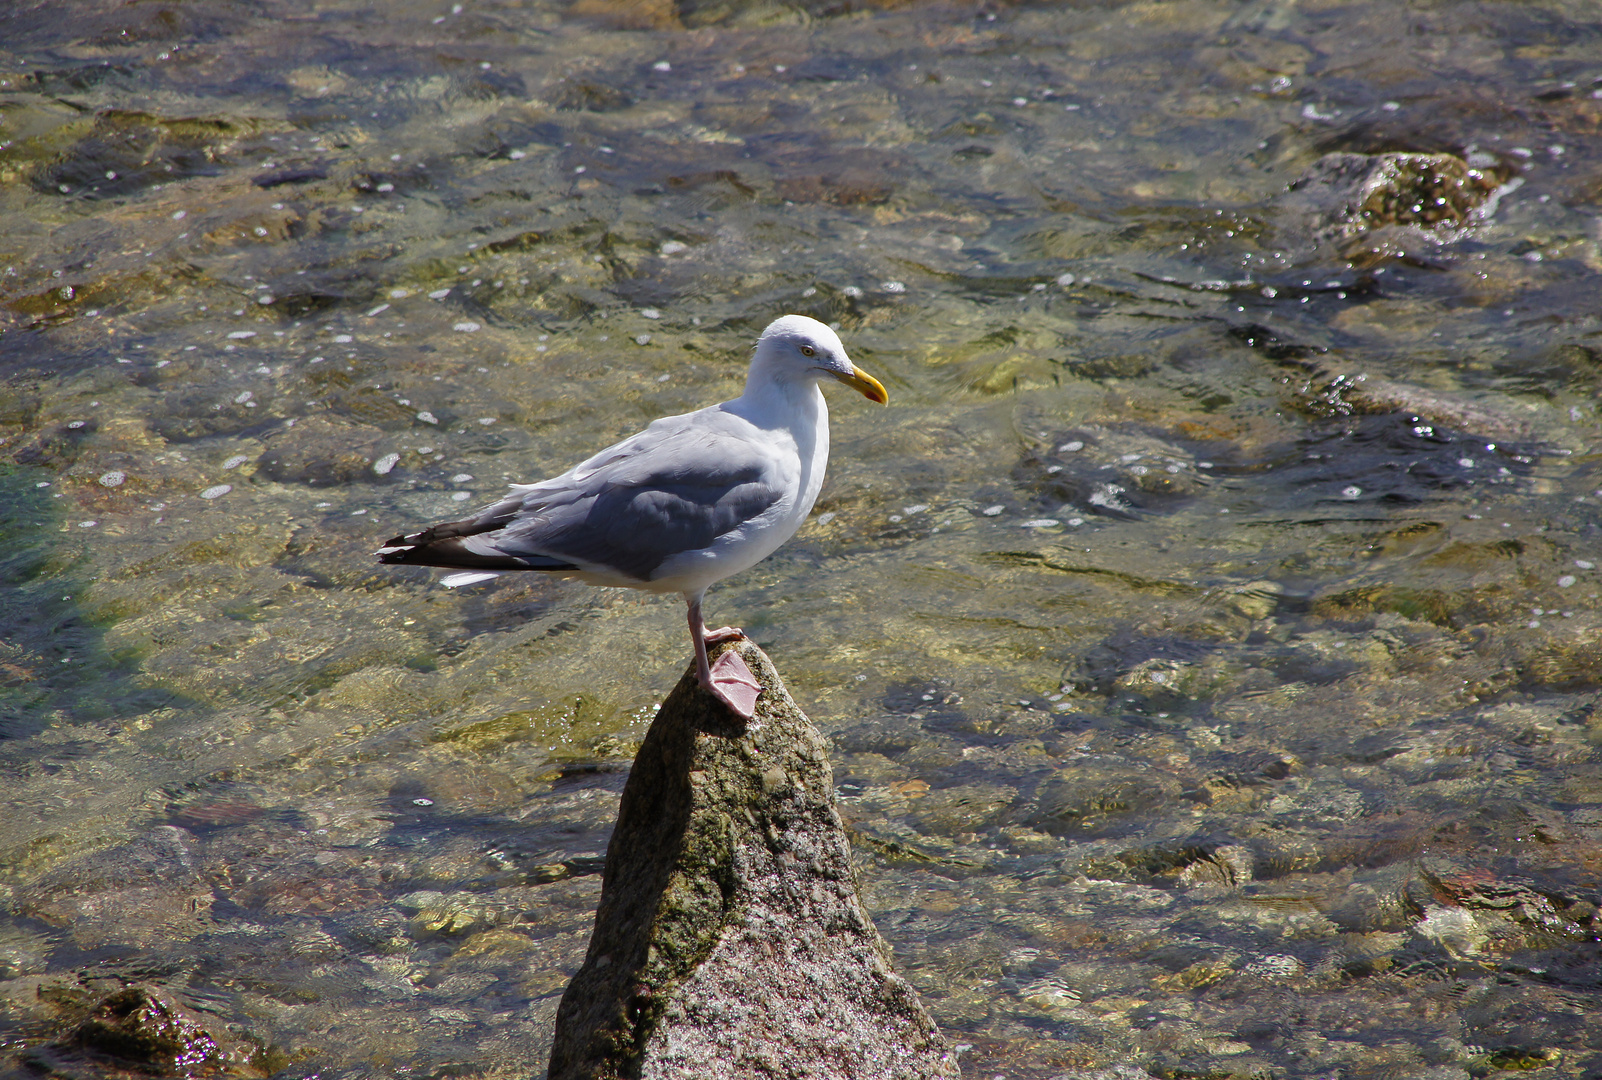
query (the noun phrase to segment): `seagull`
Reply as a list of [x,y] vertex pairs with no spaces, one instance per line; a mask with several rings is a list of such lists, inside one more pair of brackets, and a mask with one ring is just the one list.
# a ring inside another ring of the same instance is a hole
[[382,563],[443,567],[461,571],[441,579],[446,586],[460,586],[511,571],[540,571],[597,585],[681,594],[686,602],[699,684],[743,720],[751,719],[761,688],[736,650],[725,650],[714,665],[708,663],[707,644],[744,637],[737,627],[706,630],[701,601],[709,586],[756,564],[788,540],[807,518],[821,489],[829,452],[828,410],[819,382],[835,379],[880,404],[888,402],[884,385],[854,365],[836,333],[818,320],[793,314],[774,319],[759,336],[741,397],[693,412],[657,419],[639,433],[605,449],[556,477],[531,484],[513,484],[508,495],[470,517],[394,537],[377,554]]

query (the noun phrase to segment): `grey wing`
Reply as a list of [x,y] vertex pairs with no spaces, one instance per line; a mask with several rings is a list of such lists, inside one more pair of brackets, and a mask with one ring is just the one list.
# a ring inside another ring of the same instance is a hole
[[561,476],[525,490],[521,511],[497,530],[471,539],[491,542],[498,553],[523,558],[538,556],[567,561],[581,568],[603,567],[640,581],[648,581],[661,564],[676,554],[703,549],[781,502],[787,492],[775,453],[707,411],[659,424]]

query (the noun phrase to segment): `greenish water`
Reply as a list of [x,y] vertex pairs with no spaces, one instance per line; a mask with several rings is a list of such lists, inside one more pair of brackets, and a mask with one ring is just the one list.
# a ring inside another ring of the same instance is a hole
[[[558,998],[586,943],[606,840],[630,753],[689,657],[679,602],[556,582],[508,579],[459,594],[371,557],[383,539],[561,469],[648,421],[736,395],[754,334],[790,310],[834,322],[856,361],[890,388],[888,410],[835,393],[832,475],[812,523],[770,560],[712,590],[707,618],[747,628],[827,735],[870,911],[972,1076],[1360,1077],[1602,1074],[1599,929],[1602,490],[1602,22],[1590,3],[1099,3],[1001,5],[538,1],[462,3],[15,5],[0,15],[0,933],[0,1026],[12,1067],[74,1020],[74,1003],[132,981],[159,986],[264,1054],[258,1069],[294,1077],[539,1075]],[[1332,154],[1453,154],[1440,211],[1388,197],[1346,213],[1320,194]]]

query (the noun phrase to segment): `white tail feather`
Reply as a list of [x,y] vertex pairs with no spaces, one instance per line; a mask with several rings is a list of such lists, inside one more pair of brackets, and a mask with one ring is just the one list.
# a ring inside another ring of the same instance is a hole
[[439,580],[441,584],[450,588],[456,588],[492,579],[501,575],[498,571],[466,571],[447,575]]

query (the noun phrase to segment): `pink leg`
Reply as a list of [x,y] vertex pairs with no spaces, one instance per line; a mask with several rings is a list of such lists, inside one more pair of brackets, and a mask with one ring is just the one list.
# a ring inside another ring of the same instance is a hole
[[756,702],[762,688],[737,652],[725,651],[714,665],[707,662],[707,641],[715,642],[743,637],[743,632],[734,628],[726,627],[707,633],[700,610],[700,595],[686,595],[689,625],[696,656],[697,674],[699,684],[741,718],[747,720],[752,719]]

